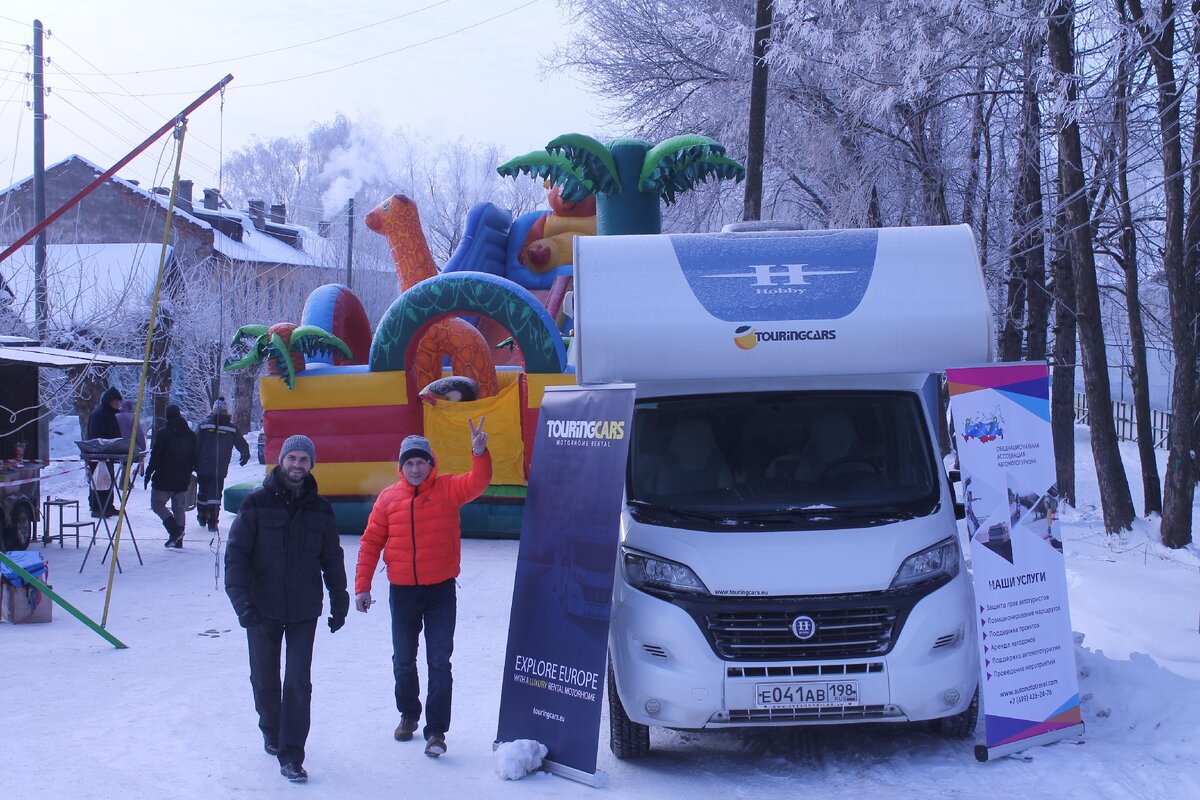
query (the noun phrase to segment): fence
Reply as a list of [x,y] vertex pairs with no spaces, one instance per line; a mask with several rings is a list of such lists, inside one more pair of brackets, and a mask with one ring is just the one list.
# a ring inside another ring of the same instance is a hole
[[[1137,442],[1136,417],[1135,409],[1132,404],[1116,400],[1111,401],[1113,417],[1118,439]],[[1150,409],[1150,423],[1153,439],[1153,446],[1157,449],[1168,449],[1171,423],[1171,412]],[[1087,424],[1091,421],[1085,394],[1076,392],[1074,396],[1074,416],[1076,424]]]

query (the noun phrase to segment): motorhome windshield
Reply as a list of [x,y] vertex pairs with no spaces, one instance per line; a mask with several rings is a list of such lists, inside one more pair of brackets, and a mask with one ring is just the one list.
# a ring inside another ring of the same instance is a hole
[[780,392],[697,396],[641,400],[635,407],[626,494],[634,516],[654,524],[710,530],[796,529],[869,526],[931,514],[939,498],[938,475],[923,415],[916,396],[902,392]]

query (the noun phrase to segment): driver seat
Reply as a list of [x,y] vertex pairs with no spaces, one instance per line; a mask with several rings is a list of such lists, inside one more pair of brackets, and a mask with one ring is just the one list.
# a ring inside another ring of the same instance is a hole
[[854,425],[845,412],[837,409],[830,409],[821,412],[813,418],[811,426],[811,437],[801,452],[795,474],[795,479],[801,481],[819,481],[830,465],[856,452],[857,440]]

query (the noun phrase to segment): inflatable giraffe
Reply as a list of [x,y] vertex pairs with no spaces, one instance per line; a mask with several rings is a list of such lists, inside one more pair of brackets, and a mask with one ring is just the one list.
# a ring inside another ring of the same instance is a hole
[[[442,377],[443,357],[449,357],[454,374],[470,377],[478,383],[480,398],[494,396],[498,391],[496,371],[489,347],[483,336],[475,327],[458,317],[446,317],[432,324],[419,341],[412,368],[416,387],[423,387]],[[369,229],[386,237],[403,293],[419,282],[435,276],[438,272],[422,229],[416,204],[404,195],[394,194],[366,215],[365,222]]]

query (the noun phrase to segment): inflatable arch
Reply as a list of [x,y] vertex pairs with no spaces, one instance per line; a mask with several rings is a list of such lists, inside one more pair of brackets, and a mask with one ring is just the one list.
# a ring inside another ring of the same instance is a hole
[[440,318],[454,313],[473,313],[487,316],[507,328],[522,351],[527,373],[562,373],[567,365],[567,356],[560,332],[544,306],[528,291],[512,281],[491,274],[458,272],[441,274],[423,281],[409,289],[388,308],[379,324],[370,352],[369,368],[373,372],[405,370],[417,351],[410,346],[428,326]]

